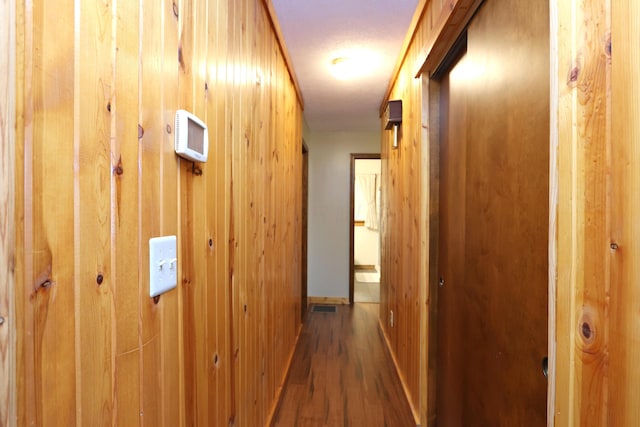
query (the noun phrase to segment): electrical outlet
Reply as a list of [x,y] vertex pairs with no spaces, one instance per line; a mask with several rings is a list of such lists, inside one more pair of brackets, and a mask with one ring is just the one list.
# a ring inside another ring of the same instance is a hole
[[394,328],[394,314],[393,310],[390,310],[390,314],[389,319],[390,327]]

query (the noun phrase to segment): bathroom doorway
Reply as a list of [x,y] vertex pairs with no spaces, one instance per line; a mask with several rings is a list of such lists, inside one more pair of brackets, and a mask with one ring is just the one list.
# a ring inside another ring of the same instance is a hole
[[350,207],[350,284],[349,290],[350,303],[357,302],[380,303],[380,235],[379,231],[380,211],[380,185],[381,163],[379,154],[351,154]]

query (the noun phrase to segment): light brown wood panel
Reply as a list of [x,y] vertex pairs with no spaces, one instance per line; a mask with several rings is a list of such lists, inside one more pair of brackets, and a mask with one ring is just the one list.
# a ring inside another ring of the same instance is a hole
[[[558,53],[554,60],[555,92],[551,95],[556,108],[554,135],[557,140],[558,158],[551,166],[557,173],[555,201],[558,205],[556,234],[557,266],[556,338],[557,348],[555,371],[555,425],[610,425],[611,388],[625,391],[616,397],[624,400],[631,389],[611,381],[611,361],[620,360],[633,349],[631,336],[613,330],[610,319],[613,303],[620,311],[619,320],[632,311],[617,298],[633,296],[620,293],[624,282],[613,283],[611,279],[625,264],[611,246],[617,237],[624,238],[624,234],[612,233],[613,225],[611,167],[612,151],[611,124],[611,55],[610,12],[613,2],[606,0],[594,0],[577,3],[553,2],[554,17],[552,33]],[[618,183],[625,199],[629,196],[626,178]],[[609,341],[612,332],[623,339],[612,346]],[[622,211],[615,215],[617,227],[624,224]],[[616,143],[624,151],[629,140],[624,138]],[[620,70],[626,68],[627,55],[623,52]],[[615,416],[622,420],[631,412],[627,409]],[[623,20],[619,31],[626,32],[626,26]],[[631,158],[617,159],[627,165]],[[628,106],[621,98],[622,112]],[[624,342],[624,351],[619,347]]]
[[[141,373],[140,378],[140,424],[145,426],[162,425],[165,391],[162,385],[162,379],[158,374],[162,369],[161,307],[149,297],[149,270],[148,265],[149,251],[148,244],[149,238],[161,236],[161,173],[162,157],[160,144],[164,125],[161,108],[162,83],[164,79],[162,73],[162,42],[164,34],[160,11],[150,7],[140,9],[139,36],[141,40],[141,49],[144,54],[140,59],[139,72],[140,90],[138,94],[139,102],[139,130],[138,134],[140,174],[139,185],[140,190],[138,212],[139,222],[138,226],[140,239],[138,251],[139,255],[139,295],[140,321],[139,344]],[[161,296],[159,303],[164,303]]]
[[[186,424],[209,425],[208,394],[208,380],[209,366],[213,361],[207,354],[208,321],[208,278],[203,264],[207,258],[208,248],[208,240],[206,236],[206,222],[207,176],[213,169],[207,164],[194,164],[190,161],[180,159],[181,203],[180,228],[183,256],[181,279],[183,284],[182,293],[185,384],[185,400],[189,406],[186,411]],[[178,87],[180,107],[191,111],[199,117],[206,118],[206,91],[205,87],[207,48],[207,2],[200,0],[181,2],[178,23],[179,45],[180,53],[179,58]]]
[[[637,306],[640,296],[637,284],[640,273],[638,259],[640,252],[638,237],[638,218],[640,214],[639,186],[640,178],[638,174],[640,159],[637,145],[640,140],[638,117],[640,110],[638,103],[640,92],[640,57],[634,47],[640,36],[640,4],[628,1],[612,3],[612,15],[611,42],[615,47],[615,52],[621,52],[611,64],[611,119],[612,123],[611,146],[611,240],[618,248],[611,250],[611,273],[609,350],[610,354],[609,373],[609,403],[607,421],[608,426],[632,426],[640,419],[640,411],[636,398],[640,392],[640,371],[637,367],[637,362],[640,358],[640,332]],[[608,39],[605,44],[605,53],[610,54]]]
[[[183,324],[184,316],[182,296],[181,292],[168,292],[160,300],[161,318],[160,329],[163,358],[161,362],[163,367],[162,384],[163,395],[162,414],[164,425],[180,425],[186,418],[186,405],[175,405],[170,402],[185,400],[184,368],[186,363],[185,353],[175,351],[176,343],[180,349],[184,348]],[[179,161],[174,153],[175,135],[175,110],[181,108],[180,99],[180,84],[163,84],[162,89],[161,110],[163,127],[159,161],[161,169],[160,190],[161,199],[160,220],[160,235],[175,235],[181,240],[178,205],[179,183]],[[177,17],[173,6],[175,2],[165,1],[159,11],[163,21],[163,32],[162,79],[166,82],[177,82],[179,74],[179,9]],[[150,299],[145,295],[145,300],[150,303]]]
[[230,416],[229,401],[228,374],[229,354],[228,337],[225,333],[228,329],[228,299],[225,270],[228,263],[225,258],[227,246],[225,214],[228,208],[224,185],[227,180],[226,163],[226,146],[224,112],[224,97],[213,95],[223,88],[224,78],[219,71],[224,65],[225,52],[226,13],[223,9],[226,3],[218,1],[209,4],[208,16],[207,75],[206,112],[211,134],[212,148],[209,154],[209,172],[205,175],[208,196],[206,200],[207,220],[206,228],[207,232],[207,306],[214,314],[207,317],[207,329],[209,337],[206,353],[210,364],[208,405],[209,413],[209,422],[214,425],[223,425],[228,422]]
[[[75,45],[74,57],[83,58],[76,66],[74,77],[77,93],[81,94],[74,103],[74,135],[73,158],[79,163],[74,174],[74,245],[77,250],[74,273],[76,301],[76,348],[75,353],[77,358],[76,377],[81,379],[80,396],[78,400],[77,423],[82,424],[97,422],[103,425],[111,424],[113,417],[113,330],[114,325],[113,307],[114,281],[111,275],[111,186],[112,180],[111,151],[111,126],[113,81],[112,58],[112,14],[111,1],[101,3],[82,2],[79,9],[79,33]],[[89,394],[81,390],[93,390]]]
[[138,385],[140,376],[139,330],[137,322],[132,323],[131,319],[138,319],[140,315],[138,290],[139,276],[137,259],[130,255],[138,250],[139,244],[137,232],[138,226],[138,200],[139,194],[138,145],[125,142],[130,135],[136,135],[138,123],[139,63],[137,55],[133,55],[139,44],[139,35],[137,30],[139,22],[139,6],[134,2],[118,2],[116,12],[117,24],[115,37],[114,84],[111,101],[112,123],[115,127],[115,136],[111,142],[112,185],[113,193],[111,220],[116,229],[112,236],[112,249],[115,253],[111,267],[114,290],[114,310],[119,315],[115,317],[114,382],[114,389],[123,391],[115,394],[114,419],[116,424],[121,425],[139,415],[140,409],[140,389]]
[[[37,2],[20,5],[19,14],[24,25],[16,31],[22,38],[17,63],[17,95],[22,96],[16,115],[21,118],[17,135],[21,141],[16,158],[16,171],[23,181],[16,185],[17,218],[24,218],[16,246],[20,249],[16,285],[17,314],[20,318],[17,334],[18,358],[18,423],[22,425],[42,425],[45,421],[53,425],[72,425],[76,423],[76,371],[79,366],[75,356],[76,330],[75,315],[76,311],[74,222],[71,213],[74,209],[74,60],[74,42],[73,27],[62,24],[68,16],[73,16],[73,2],[68,1],[59,3]],[[57,380],[53,383],[50,376],[54,371]],[[49,36],[50,32],[58,34],[55,39]]]
[[16,418],[16,358],[15,333],[16,329],[15,302],[15,258],[16,254],[15,239],[15,170],[16,80],[16,5],[14,1],[0,1],[1,28],[0,33],[0,100],[0,181],[2,185],[0,192],[0,425],[7,426],[14,425]]
[[[422,132],[422,90],[421,81],[413,78],[413,72],[408,64],[414,61],[419,50],[416,43],[421,43],[425,25],[430,26],[432,5],[428,2],[417,30],[389,99],[403,99],[403,122],[399,131],[399,148],[391,149],[391,133],[383,130],[381,151],[382,167],[382,181],[381,234],[382,238],[381,253],[381,303],[380,318],[387,336],[417,422],[421,396],[420,383],[421,319],[426,306],[419,303],[426,288],[426,278],[420,271],[419,264],[427,260],[421,233],[427,222],[426,203],[419,200],[423,191],[422,174],[423,153]],[[389,321],[393,311],[394,325]]]
[[[273,412],[300,327],[300,233],[301,107],[267,8],[262,1],[189,0],[184,2],[165,1],[160,4],[75,2],[22,4],[18,8],[17,72],[16,185],[16,302],[18,306],[17,389],[19,425],[67,425],[97,423],[128,425],[265,425]],[[194,169],[191,162],[177,159],[173,151],[174,113],[177,108],[190,109],[208,122],[210,133],[210,161]],[[148,238],[178,234],[179,288],[155,299],[149,298]]]
[[[210,394],[210,398],[216,400],[216,406],[210,405],[210,409],[218,407],[212,418],[216,425],[223,425],[229,422],[234,413],[235,401],[232,370],[233,363],[232,336],[230,327],[231,312],[231,300],[229,270],[231,264],[229,247],[231,239],[230,218],[231,195],[228,185],[231,181],[230,162],[231,155],[226,114],[229,103],[226,96],[212,96],[215,106],[213,112],[216,116],[212,155],[214,159],[212,163],[216,169],[216,179],[215,192],[209,195],[208,204],[214,206],[215,217],[209,215],[210,219],[215,218],[213,248],[215,255],[215,302],[212,306],[215,313],[213,320],[215,324],[217,340],[215,352],[211,357],[213,357],[217,387],[215,394]],[[215,84],[213,93],[225,93],[228,77],[228,68],[227,39],[228,35],[227,2],[217,1],[217,7],[209,10],[210,18],[214,12],[217,37],[217,46],[209,45],[210,52],[215,58],[209,66],[215,66]]]
[[30,44],[27,40],[27,10],[23,4],[16,5],[16,21],[15,59],[16,63],[15,76],[15,141],[14,162],[14,202],[15,212],[14,221],[15,225],[14,288],[15,332],[15,355],[16,361],[15,370],[15,405],[16,419],[18,423],[26,423],[27,409],[33,408],[33,402],[29,404],[25,403],[28,395],[25,379],[28,370],[23,360],[29,353],[23,334],[28,324],[24,315],[25,295],[18,287],[24,285],[26,256],[24,255],[25,241],[25,230],[24,223],[25,201],[24,192],[18,190],[17,183],[24,183],[25,169],[17,166],[25,163],[26,151],[26,136],[30,133],[25,130],[24,125],[28,110],[25,106],[26,101],[25,96],[27,70],[31,60],[27,48]]

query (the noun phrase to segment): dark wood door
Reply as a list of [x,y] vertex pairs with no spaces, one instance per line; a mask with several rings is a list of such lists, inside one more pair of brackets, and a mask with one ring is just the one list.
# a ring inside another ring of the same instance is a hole
[[436,397],[438,426],[546,426],[546,382],[540,363],[547,353],[549,149],[549,85],[548,4],[541,2],[486,0],[467,30],[466,52],[440,80],[440,199],[439,272],[444,282],[438,291],[438,318]]

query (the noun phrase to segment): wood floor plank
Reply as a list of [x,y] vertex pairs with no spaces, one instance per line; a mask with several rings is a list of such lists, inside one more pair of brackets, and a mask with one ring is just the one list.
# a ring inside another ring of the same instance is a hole
[[294,356],[289,377],[284,389],[281,404],[274,418],[273,426],[380,426],[399,427],[415,425],[410,408],[388,352],[384,349],[384,341],[378,325],[378,304],[373,304],[338,305],[336,313],[309,313]]

